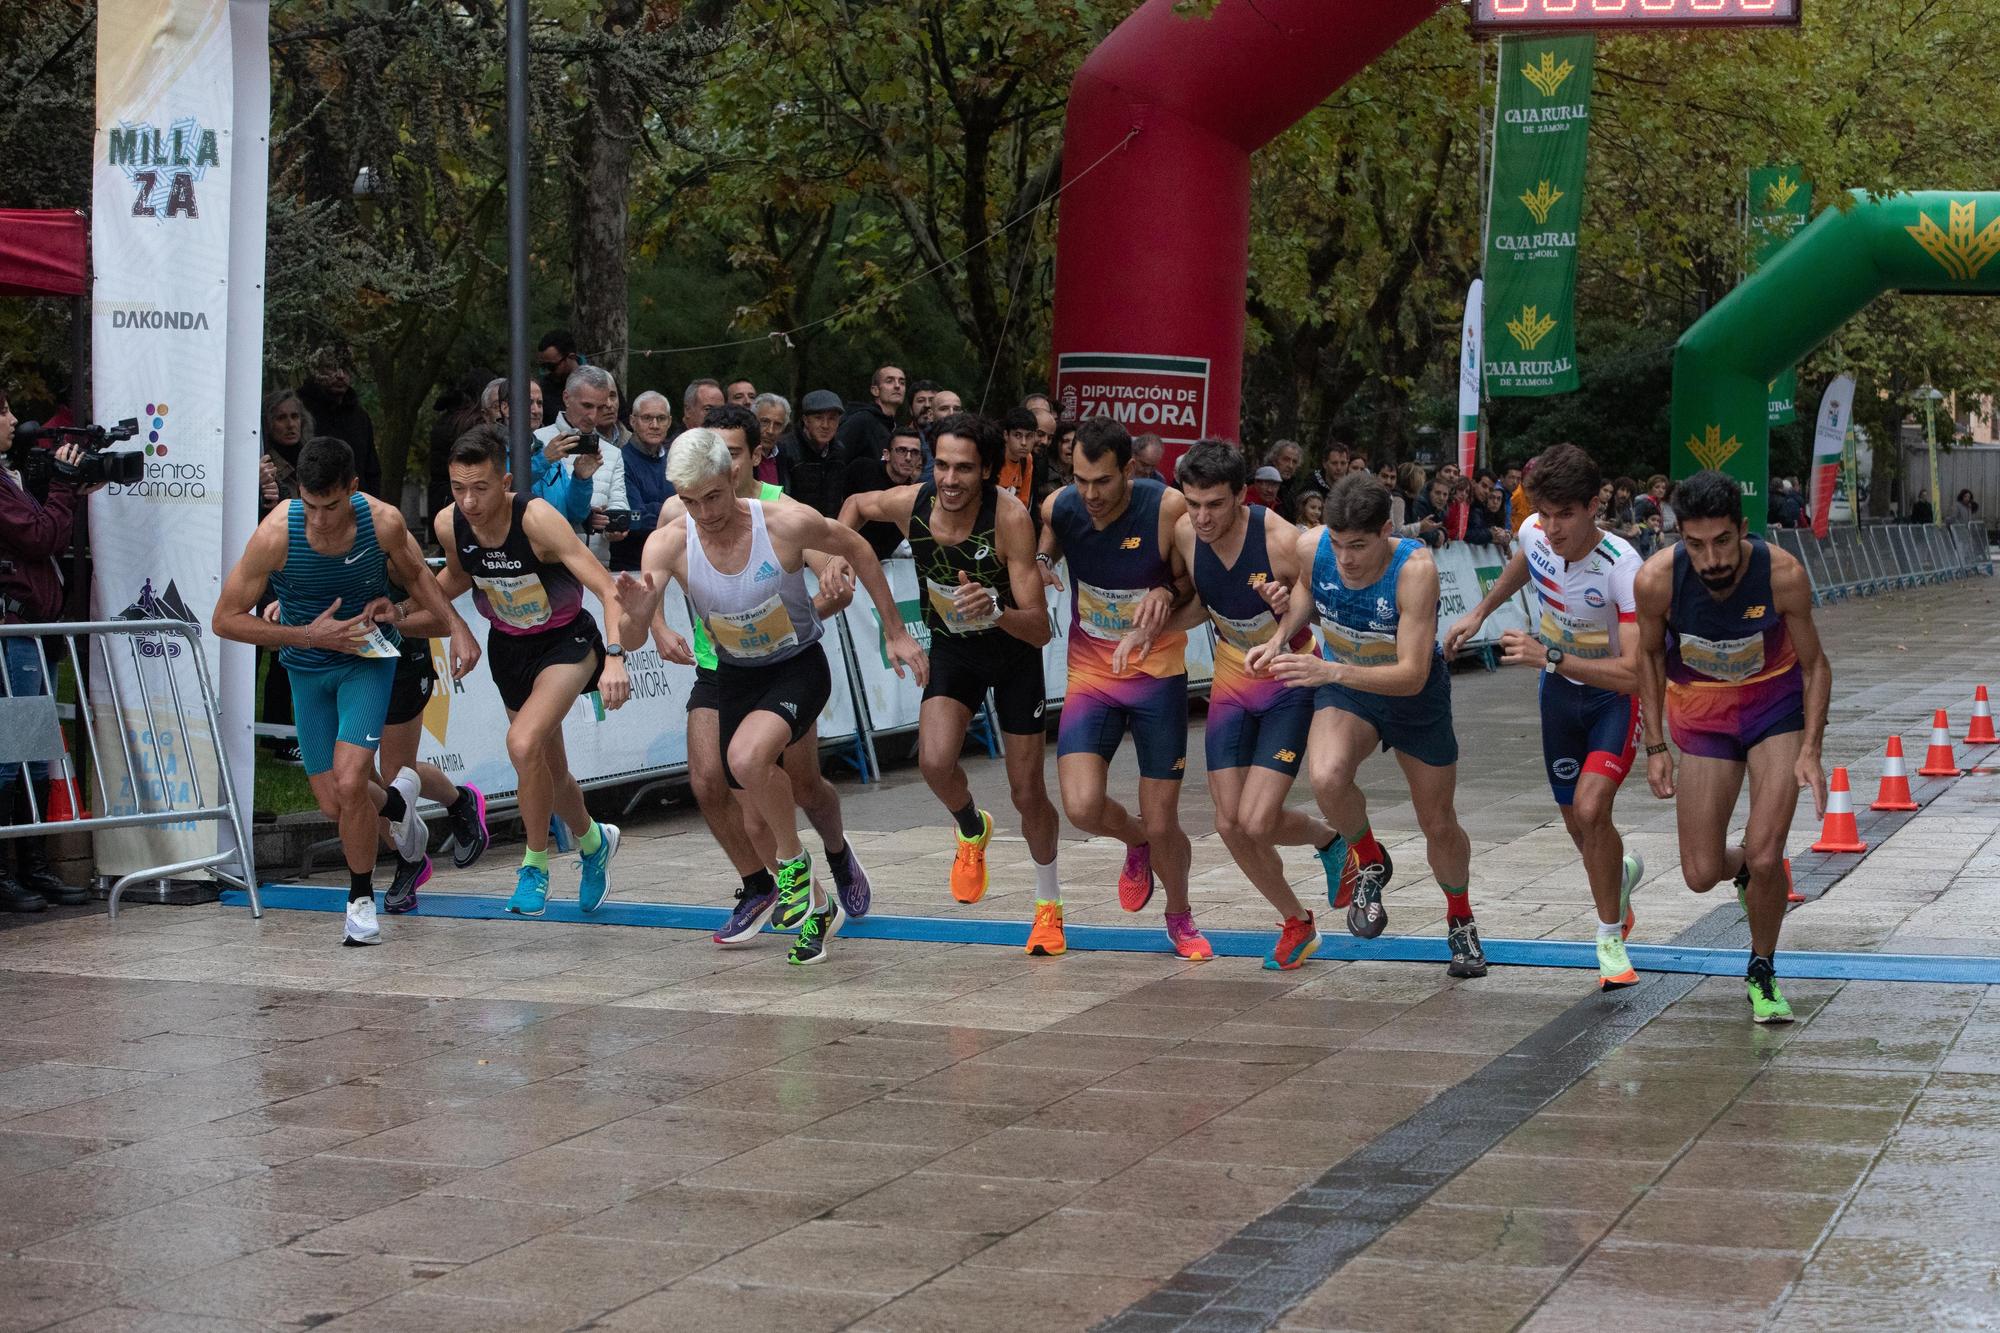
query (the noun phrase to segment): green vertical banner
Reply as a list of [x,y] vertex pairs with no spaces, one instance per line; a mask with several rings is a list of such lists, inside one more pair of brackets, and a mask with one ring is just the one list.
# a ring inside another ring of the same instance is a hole
[[[1802,166],[1792,164],[1752,169],[1749,174],[1747,216],[1750,233],[1750,268],[1758,268],[1805,225],[1810,215],[1813,185],[1804,179]],[[1796,368],[1790,368],[1768,384],[1767,415],[1770,425],[1788,424],[1796,420],[1795,402],[1797,382]]]
[[1578,386],[1574,316],[1578,232],[1582,213],[1595,39],[1589,35],[1564,37],[1506,37],[1501,43],[1485,264],[1485,380],[1489,396],[1541,396],[1574,391]]

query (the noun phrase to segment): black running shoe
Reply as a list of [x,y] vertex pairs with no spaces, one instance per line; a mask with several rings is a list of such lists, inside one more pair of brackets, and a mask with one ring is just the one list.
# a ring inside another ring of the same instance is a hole
[[807,915],[800,925],[798,937],[788,955],[788,962],[793,965],[816,965],[826,960],[828,943],[847,921],[847,913],[835,893],[824,910]]
[[427,854],[419,861],[405,861],[398,857],[396,873],[384,896],[383,911],[389,914],[404,914],[415,910],[418,904],[417,890],[430,880],[432,873],[432,859]]
[[871,904],[872,894],[871,883],[849,840],[840,858],[834,859],[832,868],[837,892],[844,910],[850,918],[865,917]]
[[1393,875],[1393,863],[1385,847],[1378,861],[1359,863],[1355,871],[1355,886],[1352,899],[1347,908],[1346,923],[1351,934],[1364,939],[1372,939],[1381,935],[1386,928],[1388,918],[1382,897]]
[[454,866],[464,870],[476,863],[488,848],[490,838],[486,817],[486,800],[482,791],[476,786],[465,784],[460,789],[459,799],[446,810],[446,820],[452,845],[451,853]]
[[1450,977],[1464,979],[1483,977],[1489,970],[1475,922],[1468,920],[1451,928],[1448,935],[1451,958],[1447,971]]

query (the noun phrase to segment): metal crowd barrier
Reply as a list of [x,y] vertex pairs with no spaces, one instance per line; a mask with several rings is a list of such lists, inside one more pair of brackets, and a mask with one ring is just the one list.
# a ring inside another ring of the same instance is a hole
[[1809,575],[1816,605],[1889,590],[1948,582],[1978,574],[1991,575],[1994,571],[1984,526],[1974,521],[1945,526],[1921,525],[1835,526],[1824,540],[1816,537],[1807,529],[1772,529],[1770,536],[1775,543],[1799,559]]
[[[24,835],[227,823],[236,843],[233,849],[178,860],[122,875],[109,890],[109,913],[115,918],[121,894],[131,885],[205,869],[226,885],[246,890],[254,916],[261,916],[251,841],[221,739],[219,712],[206,658],[191,626],[176,619],[0,626],[0,670],[6,673],[0,703],[0,768],[20,766],[16,777],[27,784],[30,822],[0,827],[0,840]],[[65,762],[67,756],[48,644],[61,642],[76,685],[75,715],[97,798],[71,819],[48,820],[27,764]],[[7,645],[16,639],[32,643],[44,686],[40,694],[16,694]],[[102,682],[116,716],[106,719],[91,701],[86,681]],[[204,777],[204,760],[213,778],[214,791]],[[78,657],[79,638],[89,658]]]

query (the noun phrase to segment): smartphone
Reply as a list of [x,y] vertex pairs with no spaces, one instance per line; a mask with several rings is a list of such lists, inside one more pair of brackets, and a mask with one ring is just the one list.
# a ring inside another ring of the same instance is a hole
[[577,444],[572,452],[575,455],[601,455],[601,438],[597,432],[593,430],[579,432]]

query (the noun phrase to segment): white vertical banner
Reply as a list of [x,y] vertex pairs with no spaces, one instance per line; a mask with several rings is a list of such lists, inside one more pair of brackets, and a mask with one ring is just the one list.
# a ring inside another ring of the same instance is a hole
[[[225,455],[239,449],[251,462],[242,499],[254,524],[256,434],[240,419],[244,401],[254,423],[261,338],[261,291],[232,301],[232,221],[240,206],[254,212],[255,267],[241,271],[262,275],[263,140],[241,144],[235,117],[232,21],[262,32],[264,5],[225,0],[101,0],[98,11],[92,226],[92,406],[99,422],[137,417],[146,476],[134,485],[108,488],[92,496],[93,613],[98,619],[176,617],[197,625],[212,680],[225,680],[209,622],[230,549],[224,539]],[[210,752],[199,700],[170,692],[169,679],[192,680],[184,664],[150,661],[182,650],[164,641],[113,652],[92,678],[101,753],[138,755],[138,773],[106,772],[108,815],[220,802],[219,773],[188,770],[189,756]],[[112,874],[209,855],[217,850],[213,831],[198,825],[113,831],[98,837],[99,872]],[[248,671],[238,657],[223,696],[239,724],[248,718]],[[261,98],[245,109],[260,131],[268,124],[268,74],[263,74]],[[256,182],[234,182],[240,146],[259,162]],[[231,308],[239,308],[255,327],[233,336]],[[269,60],[259,35],[255,58]]]
[[1459,440],[1458,461],[1462,475],[1475,476],[1478,465],[1479,419],[1483,382],[1483,279],[1474,279],[1469,287],[1462,329],[1459,381]]

